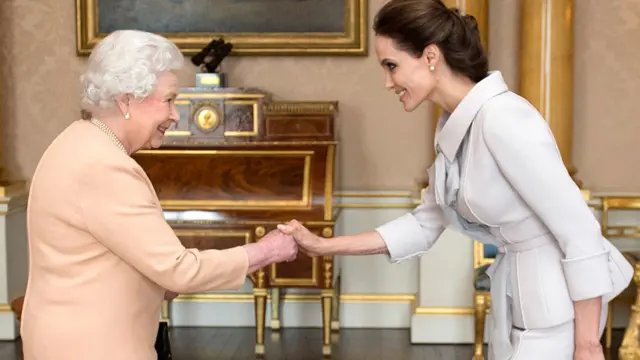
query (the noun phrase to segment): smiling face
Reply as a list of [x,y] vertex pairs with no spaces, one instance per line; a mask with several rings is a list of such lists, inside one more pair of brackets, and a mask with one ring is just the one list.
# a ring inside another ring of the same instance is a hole
[[162,143],[165,131],[175,122],[179,121],[179,116],[176,109],[175,100],[178,89],[178,80],[176,75],[172,72],[161,72],[157,76],[157,81],[153,92],[146,98],[141,101],[133,100],[129,101],[129,111],[132,118],[124,121],[129,123],[131,137],[130,139],[133,146],[138,149],[147,149],[158,148]]
[[421,56],[416,57],[405,51],[399,50],[392,39],[384,36],[377,35],[375,39],[375,47],[378,59],[385,73],[385,87],[395,91],[407,112],[415,110],[421,103],[429,98],[435,87],[437,82],[434,71],[430,70],[430,66],[435,66],[435,58],[429,55],[431,49],[427,48]]

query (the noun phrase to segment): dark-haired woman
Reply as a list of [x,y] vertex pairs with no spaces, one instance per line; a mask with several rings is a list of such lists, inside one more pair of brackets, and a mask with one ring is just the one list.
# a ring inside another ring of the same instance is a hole
[[481,242],[496,245],[501,251],[490,268],[493,323],[490,333],[490,360],[586,360],[605,359],[599,340],[605,324],[606,303],[628,286],[632,277],[632,267],[609,241],[602,237],[599,224],[585,203],[579,189],[569,176],[547,123],[531,104],[509,90],[499,72],[488,72],[487,58],[482,48],[475,18],[447,8],[440,0],[390,0],[377,14],[374,25],[376,51],[386,76],[385,86],[397,94],[406,111],[412,111],[426,100],[441,106],[446,111],[438,123],[435,142],[436,160],[428,171],[430,182],[422,204],[413,212],[381,226],[374,231],[353,236],[342,236],[326,241],[317,237],[294,220],[280,227],[281,231],[293,235],[303,251],[315,255],[389,254],[391,261],[396,262],[424,254],[435,242],[447,226]]

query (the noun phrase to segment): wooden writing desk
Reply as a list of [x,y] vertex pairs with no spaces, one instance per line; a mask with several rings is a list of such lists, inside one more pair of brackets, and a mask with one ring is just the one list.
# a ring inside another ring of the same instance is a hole
[[[223,249],[256,241],[280,224],[295,218],[319,236],[332,237],[338,211],[332,207],[334,184],[334,159],[337,142],[333,131],[337,102],[289,102],[271,101],[266,93],[257,90],[225,88],[221,89],[182,88],[176,102],[180,116],[179,124],[168,132],[160,149],[137,152],[134,157],[147,173],[165,210],[176,216],[169,222],[186,247],[202,249]],[[256,355],[264,354],[264,336],[267,289],[291,288],[320,288],[323,316],[323,354],[331,355],[330,329],[338,327],[332,312],[337,312],[334,279],[334,262],[332,257],[310,258],[300,252],[297,260],[260,269],[249,277],[254,285],[256,336]],[[278,305],[278,290],[272,298],[275,316],[272,322],[272,329],[279,329]]]

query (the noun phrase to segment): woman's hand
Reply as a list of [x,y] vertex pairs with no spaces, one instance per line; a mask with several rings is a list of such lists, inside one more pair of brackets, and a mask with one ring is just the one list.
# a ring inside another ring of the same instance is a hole
[[249,265],[247,271],[248,274],[255,272],[259,269],[274,263],[287,262],[295,260],[298,253],[298,245],[292,236],[283,233],[277,230],[272,230],[261,238],[258,242],[254,242],[243,246],[247,254]]
[[318,236],[312,233],[295,219],[286,224],[282,224],[278,225],[278,229],[285,234],[293,236],[299,247],[309,256],[319,256],[326,255],[323,245],[323,240]]
[[576,345],[574,356],[574,360],[605,360],[604,352],[602,346],[598,343],[599,344],[585,345]]

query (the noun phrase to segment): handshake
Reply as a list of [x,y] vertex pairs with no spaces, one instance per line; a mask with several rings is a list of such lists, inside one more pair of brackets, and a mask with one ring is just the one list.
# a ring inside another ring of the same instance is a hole
[[324,243],[320,237],[312,233],[296,220],[293,220],[286,224],[278,225],[278,229],[270,232],[264,236],[256,243],[245,245],[246,250],[249,258],[249,272],[253,272],[258,269],[273,263],[288,262],[295,260],[299,249],[310,256],[324,255],[323,247]]

